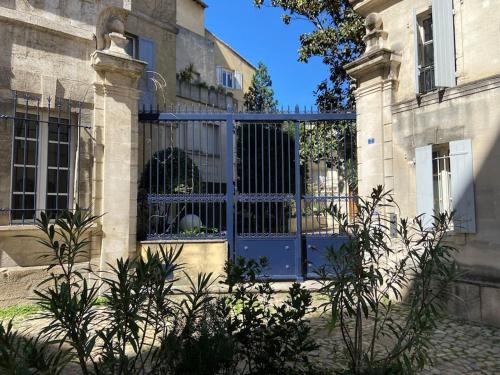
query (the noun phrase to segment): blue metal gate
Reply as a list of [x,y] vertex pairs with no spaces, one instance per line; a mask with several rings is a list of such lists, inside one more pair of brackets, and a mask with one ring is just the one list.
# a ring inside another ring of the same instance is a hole
[[256,259],[266,256],[270,266],[265,275],[277,279],[300,279],[314,276],[314,269],[324,263],[325,249],[330,246],[338,247],[345,239],[329,212],[333,204],[339,206],[350,216],[354,215],[356,194],[355,113],[284,113],[192,112],[142,113],[140,124],[141,139],[140,154],[142,169],[140,187],[140,239],[157,240],[170,240],[174,239],[197,240],[224,239],[228,241],[231,259],[240,256]]

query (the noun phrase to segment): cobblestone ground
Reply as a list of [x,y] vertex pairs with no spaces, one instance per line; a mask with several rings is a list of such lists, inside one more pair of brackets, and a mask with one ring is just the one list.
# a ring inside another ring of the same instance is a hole
[[[421,375],[456,375],[460,374],[475,375],[483,374],[494,375],[500,375],[500,329],[451,319],[442,319],[438,325],[439,329],[435,330],[431,340],[434,350],[432,354],[434,365],[422,371]],[[337,368],[340,364],[338,350],[341,346],[341,336],[328,333],[325,320],[316,313],[311,319],[314,334],[320,347],[318,351],[314,353],[315,359],[322,367]]]
[[[421,372],[422,375],[477,375],[481,374],[494,375],[500,375],[500,329],[451,319],[442,319],[438,325],[439,329],[435,330],[432,337],[434,366]],[[317,312],[310,316],[313,334],[321,348],[313,354],[313,361],[323,368],[336,369],[342,367],[341,352],[341,337],[334,333],[330,334],[326,326],[326,320]],[[15,320],[15,326],[23,331],[32,333],[39,330],[45,322],[28,318]],[[79,374],[73,370],[65,374]]]

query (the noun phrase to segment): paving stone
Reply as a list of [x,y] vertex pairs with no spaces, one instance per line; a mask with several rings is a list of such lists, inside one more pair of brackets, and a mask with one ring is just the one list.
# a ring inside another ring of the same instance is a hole
[[[471,375],[479,374],[494,375],[500,374],[500,329],[467,322],[445,318],[438,323],[438,327],[432,334],[430,341],[433,348],[432,356],[434,365],[421,371],[420,375],[430,375],[434,374],[447,375],[460,375],[464,374]],[[329,332],[326,326],[326,318],[318,310],[309,316],[313,334],[320,348],[311,355],[313,362],[324,368],[339,369],[346,365],[341,336],[338,331]],[[24,318],[16,320],[15,324],[17,328],[31,332],[36,332],[46,325],[47,321]],[[405,310],[401,310],[399,319],[403,320]],[[391,341],[388,337],[386,344]]]

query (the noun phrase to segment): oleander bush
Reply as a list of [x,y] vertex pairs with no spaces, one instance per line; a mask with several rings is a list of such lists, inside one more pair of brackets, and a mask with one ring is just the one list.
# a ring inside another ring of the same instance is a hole
[[38,241],[49,249],[47,256],[51,264],[48,268],[49,277],[36,292],[40,312],[38,318],[44,319],[43,327],[35,338],[27,338],[12,328],[12,322],[0,327],[0,373],[15,374],[59,374],[70,365],[77,366],[82,374],[293,374],[316,373],[309,361],[308,353],[315,349],[306,315],[311,309],[311,294],[296,283],[292,286],[284,303],[273,303],[274,292],[269,281],[257,279],[267,265],[264,258],[258,262],[241,259],[226,266],[227,276],[223,281],[231,293],[217,296],[209,293],[210,287],[217,281],[212,274],[200,274],[194,280],[185,275],[190,285],[187,290],[176,290],[175,282],[183,271],[178,261],[181,250],[159,248],[159,252],[148,251],[145,257],[117,261],[108,272],[90,277],[92,270],[81,270],[77,262],[87,258],[89,232],[98,218],[78,208],[75,213],[67,212],[53,222],[43,213],[37,227],[44,236]]
[[432,362],[430,356],[431,350],[430,335],[443,314],[451,283],[460,275],[453,257],[457,250],[447,242],[453,215],[448,213],[436,213],[429,224],[421,215],[413,220],[401,219],[397,223],[388,213],[397,212],[397,207],[390,192],[386,192],[380,185],[366,198],[359,198],[355,217],[353,221],[336,206],[331,206],[331,214],[342,232],[347,236],[347,242],[338,249],[328,249],[328,263],[319,269],[322,281],[321,292],[326,300],[321,306],[329,318],[330,328],[340,330],[343,341],[343,349],[349,363],[343,374],[413,374]]

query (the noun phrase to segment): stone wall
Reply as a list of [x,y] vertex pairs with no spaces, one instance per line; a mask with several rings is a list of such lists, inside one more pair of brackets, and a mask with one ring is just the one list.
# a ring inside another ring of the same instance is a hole
[[178,28],[176,51],[176,57],[177,61],[176,66],[176,71],[179,72],[183,70],[191,64],[193,64],[195,70],[199,75],[200,82],[204,82],[208,86],[216,86],[215,54],[214,43],[203,35],[200,35],[180,26]]
[[242,90],[238,90],[228,89],[228,91],[233,93],[235,99],[240,103],[244,103],[244,95],[248,90],[250,86],[252,78],[255,73],[255,67],[224,42],[213,34],[207,30],[207,38],[213,42],[215,47],[215,66],[220,66],[229,70],[241,72],[243,75],[243,86]]
[[415,148],[471,138],[475,195],[475,213],[477,232],[473,234],[454,234],[449,238],[460,251],[456,260],[465,273],[462,281],[453,287],[458,298],[450,301],[450,311],[463,318],[500,325],[500,256],[500,231],[498,225],[500,218],[500,181],[497,177],[500,158],[500,110],[497,104],[500,100],[500,57],[498,20],[500,16],[500,2],[482,1],[482,6],[469,2],[454,0],[457,77],[457,87],[431,92],[417,98],[415,94],[415,71],[413,21],[413,9],[417,14],[429,10],[431,0],[382,1],[378,0],[351,0],[362,16],[367,16],[367,42],[369,47],[364,56],[346,68],[357,81],[358,151],[360,182],[360,191],[366,193],[375,185],[382,184],[393,191],[400,209],[397,216],[408,217],[416,215],[416,185]]

